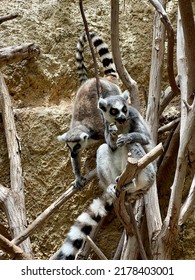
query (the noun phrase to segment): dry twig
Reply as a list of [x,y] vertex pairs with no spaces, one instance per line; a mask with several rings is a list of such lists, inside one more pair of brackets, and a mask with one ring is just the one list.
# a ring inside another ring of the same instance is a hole
[[94,61],[94,66],[96,82],[97,92],[99,98],[100,96],[100,83],[99,79],[97,63],[96,58],[93,47],[91,38],[89,32],[88,24],[86,19],[83,7],[83,1],[81,0],[79,0],[80,11],[82,16],[85,29],[89,44],[90,50],[92,55],[93,63]]

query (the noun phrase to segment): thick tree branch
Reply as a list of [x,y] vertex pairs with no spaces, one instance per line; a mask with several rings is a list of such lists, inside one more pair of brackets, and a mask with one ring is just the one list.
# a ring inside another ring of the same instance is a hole
[[[163,227],[158,237],[158,245],[160,250],[164,251],[164,258],[169,259],[173,245],[178,233],[178,222],[180,213],[182,198],[182,194],[188,161],[188,146],[192,137],[195,125],[195,97],[192,105],[186,106],[182,101],[181,112],[180,142],[178,153],[175,175],[173,183],[171,189],[171,195],[169,203],[167,215],[164,222]],[[181,99],[185,100],[185,104],[187,101],[187,66],[185,62],[185,56],[182,24],[179,16],[178,15],[177,50],[178,68],[178,72],[180,79]]]
[[178,95],[180,92],[175,80],[174,69],[173,63],[174,49],[174,32],[173,27],[171,23],[169,18],[160,2],[157,0],[149,0],[151,3],[156,9],[160,15],[161,16],[161,20],[166,28],[168,40],[168,56],[167,67],[169,82],[172,89],[172,92],[175,94],[173,95]]
[[[125,193],[126,192],[122,191],[122,187],[132,181],[132,180],[140,171],[142,169],[147,166],[147,165],[158,157],[162,152],[163,151],[162,144],[159,144],[143,157],[141,159],[137,160],[131,158],[130,157],[128,161],[125,169],[120,176],[117,181],[116,191],[117,195],[117,198],[114,203],[115,210],[118,217],[124,226],[126,230],[129,235],[132,235],[132,228],[130,224],[130,221],[129,214],[125,206]],[[135,199],[137,198],[137,194],[136,191],[130,195],[130,200]],[[135,220],[133,224],[134,228],[134,232],[137,233],[138,231],[137,226]],[[139,246],[140,252],[141,253],[143,253],[142,256],[144,260],[146,256],[144,255],[143,251],[143,247]],[[140,236],[136,235],[139,241],[139,245],[140,245]]]
[[[149,125],[154,141],[157,142],[157,133],[159,125],[159,110],[161,91],[162,72],[164,55],[165,34],[165,30],[164,26],[161,22],[159,16],[160,15],[156,12],[154,16],[153,34],[152,53],[151,65],[150,74],[149,93],[148,98],[148,104],[146,112],[146,118],[147,122]],[[162,0],[163,5],[165,5],[166,0]]]
[[26,43],[18,46],[14,46],[3,48],[0,49],[0,67],[1,67],[6,64],[9,64],[21,61],[25,59],[30,59],[39,55],[40,54],[40,50],[38,46],[37,46],[33,43]]
[[[8,152],[9,157],[10,161],[10,180],[11,188],[9,192],[9,200],[5,198],[4,204],[6,213],[11,232],[13,238],[19,234],[24,229],[27,224],[26,217],[26,213],[24,195],[24,187],[23,180],[21,163],[20,154],[20,147],[15,125],[13,111],[10,97],[3,77],[0,72],[0,102],[2,109],[2,114],[5,132]],[[21,246],[24,251],[30,255],[31,255],[31,246],[30,241],[28,238]],[[9,204],[12,200],[12,202],[9,206]],[[14,205],[14,208],[11,207]]]
[[19,247],[13,244],[6,238],[2,235],[0,233],[0,248],[6,253],[10,255],[11,255],[12,258],[18,260],[30,260],[31,258],[30,256],[23,252],[23,250]]
[[184,36],[185,54],[187,62],[188,67],[187,70],[188,80],[187,84],[188,88],[188,97],[187,99],[190,104],[193,100],[193,96],[195,92],[195,62],[195,48],[192,46],[195,46],[195,26],[193,12],[192,6],[192,2],[189,0],[190,1],[183,0],[179,0],[178,3],[179,3],[179,7],[183,29]]
[[195,176],[194,176],[187,199],[186,200],[182,206],[179,219],[179,224],[180,226],[185,223],[185,222],[189,216],[195,209]]
[[117,0],[111,0],[111,37],[112,51],[113,57],[116,67],[116,69],[118,73],[121,80],[129,92],[130,94],[131,100],[131,104],[140,111],[140,105],[139,98],[138,89],[136,81],[133,80],[127,71],[122,62],[122,61],[119,44],[119,1]]

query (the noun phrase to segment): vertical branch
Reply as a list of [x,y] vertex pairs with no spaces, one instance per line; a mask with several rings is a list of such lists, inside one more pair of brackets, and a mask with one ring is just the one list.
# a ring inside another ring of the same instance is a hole
[[97,63],[93,47],[91,38],[89,32],[88,24],[86,19],[83,7],[83,1],[81,0],[79,0],[79,4],[81,13],[82,16],[85,29],[89,44],[90,50],[92,55],[93,63],[94,61],[94,66],[96,82],[97,92],[99,98],[100,96],[100,83],[98,73]]
[[139,110],[140,110],[140,105],[139,100],[138,89],[136,81],[133,80],[127,71],[122,62],[122,61],[119,44],[119,0],[111,0],[111,36],[112,52],[117,71],[121,80],[128,90],[130,94],[131,100],[132,105]]
[[167,65],[168,77],[171,88],[174,95],[178,95],[180,92],[178,87],[177,86],[175,79],[173,63],[174,45],[174,32],[173,27],[168,16],[167,15],[163,7],[160,2],[161,1],[155,0],[150,0],[151,3],[156,9],[160,15],[161,20],[163,23],[167,32],[168,46],[168,54]]
[[[161,91],[162,71],[164,54],[165,34],[165,29],[163,25],[157,12],[156,11],[154,17],[153,32],[152,55],[151,63],[150,78],[149,88],[148,105],[146,113],[146,119],[149,125],[151,130],[152,136],[155,142],[157,141],[157,137],[159,124],[159,108]],[[153,185],[146,194],[144,198],[145,202],[146,216],[148,228],[148,232],[151,249],[152,256],[155,260],[158,256],[159,252],[156,247],[157,241],[157,235],[160,231],[162,226],[162,222],[161,217],[157,191],[156,180]],[[166,0],[162,0],[161,3],[165,7]],[[164,253],[160,252],[162,258]]]
[[[20,147],[15,125],[13,112],[10,97],[3,77],[0,72],[0,98],[2,109],[2,113],[5,132],[7,144],[8,153],[10,161],[10,180],[12,195],[15,202],[17,208],[17,212],[12,214],[12,219],[8,214],[7,216],[13,238],[18,235],[24,229],[27,224],[26,217],[26,213],[24,195],[24,187],[23,180],[21,163],[20,154]],[[26,253],[31,254],[31,249],[30,240],[28,239],[20,245]]]
[[179,0],[178,3],[179,3],[179,7],[184,34],[185,46],[185,53],[187,61],[188,69],[187,67],[188,80],[187,84],[188,88],[188,102],[192,102],[193,98],[193,94],[195,93],[195,49],[195,26],[193,14],[192,3],[190,0],[189,1],[183,0]]
[[188,217],[192,212],[194,210],[195,200],[195,174],[190,188],[190,190],[188,196],[186,200],[182,206],[180,214],[179,222],[179,226],[180,225],[184,224]]
[[[167,215],[164,222],[162,230],[158,237],[159,243],[161,243],[163,247],[164,252],[164,256],[167,260],[170,258],[173,245],[178,233],[178,222],[180,213],[182,198],[182,193],[185,179],[186,175],[186,171],[188,162],[188,147],[192,134],[195,124],[195,98],[192,105],[190,106],[186,103],[187,97],[187,66],[185,58],[184,44],[183,37],[183,30],[181,21],[179,11],[178,12],[177,52],[178,66],[178,71],[180,79],[180,85],[182,102],[181,115],[180,141],[177,160],[175,175],[173,183],[171,189],[171,195],[168,208]],[[183,100],[186,102],[183,105]]]
[[[155,12],[153,30],[152,56],[151,62],[150,79],[149,88],[148,105],[146,113],[146,119],[151,129],[152,134],[155,141],[156,143],[157,139],[157,133],[159,125],[159,113],[158,111],[160,102],[161,90],[162,73],[164,53],[165,35],[165,30],[164,26],[161,22],[160,17],[157,12]],[[163,6],[164,6],[166,2],[167,1],[163,0],[161,2]]]

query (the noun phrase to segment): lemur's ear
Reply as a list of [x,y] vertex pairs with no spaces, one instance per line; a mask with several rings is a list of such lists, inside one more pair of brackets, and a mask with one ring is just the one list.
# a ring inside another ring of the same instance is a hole
[[98,104],[98,108],[105,112],[106,112],[107,104],[106,100],[102,98],[100,98]]
[[124,99],[127,100],[128,100],[129,96],[129,92],[126,90],[121,94]]
[[64,141],[65,142],[68,140],[66,139],[67,133],[64,133],[64,134],[57,136],[57,140],[60,141]]
[[87,140],[89,137],[90,136],[86,133],[84,132],[80,134],[80,139],[83,140]]

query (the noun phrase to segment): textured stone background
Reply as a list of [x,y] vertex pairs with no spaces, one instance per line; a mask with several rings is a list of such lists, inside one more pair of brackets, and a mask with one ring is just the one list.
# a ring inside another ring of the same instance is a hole
[[[77,0],[35,0],[31,1],[19,0],[8,1],[2,0],[0,7],[0,14],[4,15],[18,11],[19,17],[12,21],[3,23],[0,27],[1,47],[16,45],[25,42],[33,42],[40,46],[41,54],[38,58],[7,66],[2,69],[11,95],[15,111],[17,130],[21,141],[22,153],[22,162],[25,185],[26,203],[28,223],[32,222],[36,217],[68,188],[74,177],[73,176],[68,154],[64,146],[56,141],[56,136],[68,129],[70,118],[72,102],[79,84],[78,77],[75,73],[75,47],[79,36],[84,28],[82,22]],[[120,42],[123,61],[128,70],[137,82],[140,91],[144,88],[147,92],[149,79],[151,50],[153,14],[154,8],[145,0],[139,1],[133,0],[131,1],[120,1]],[[95,181],[83,191],[71,199],[39,229],[31,237],[35,258],[46,259],[55,252],[62,242],[67,231],[73,221],[99,192],[97,182]],[[83,3],[90,26],[90,30],[97,31],[110,46],[110,1],[99,0],[95,1],[88,0]],[[194,235],[195,225],[193,219],[189,219],[182,233],[175,250],[173,258],[182,259],[193,259],[195,255],[194,246]],[[110,258],[113,253],[122,229],[116,219],[112,219],[106,222],[111,225],[104,227],[98,241],[105,254]],[[5,185],[9,183],[9,161],[7,156],[5,138],[0,114],[0,182]],[[174,5],[174,1],[170,1],[168,8],[171,18],[175,24],[176,16]],[[94,166],[94,161],[87,156],[83,160],[86,166],[86,171]],[[4,215],[0,213],[0,222],[6,223]],[[92,71],[92,66],[87,55],[88,67]],[[166,85],[166,70],[164,76],[164,85]]]

